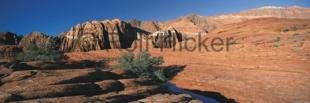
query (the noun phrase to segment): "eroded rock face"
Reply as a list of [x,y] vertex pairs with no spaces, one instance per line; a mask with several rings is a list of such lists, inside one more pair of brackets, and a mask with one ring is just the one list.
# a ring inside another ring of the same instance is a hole
[[9,32],[0,32],[0,45],[17,45],[19,42],[21,38],[22,37],[20,37],[13,33]]
[[19,46],[23,48],[23,49],[28,47],[31,44],[33,44],[39,47],[41,47],[53,49],[58,49],[59,43],[59,39],[51,36],[48,36],[40,32],[30,32],[30,33],[26,35],[26,36],[22,38],[19,44]]
[[169,28],[163,31],[158,31],[152,34],[151,33],[152,38],[152,42],[154,47],[157,48],[171,48],[175,46],[177,42],[181,42],[182,40],[182,34],[172,27],[169,27]]
[[21,37],[16,35],[16,34],[9,32],[0,32],[0,59],[2,59],[9,60],[14,59],[15,55],[19,52],[21,52],[21,50],[17,45],[19,42],[21,38]]
[[138,30],[127,23],[118,19],[117,19],[112,20],[96,21],[86,22],[82,24],[79,24],[71,28],[68,32],[64,33],[60,36],[61,40],[60,51],[68,52],[75,51],[80,51],[84,52],[85,51],[98,50],[116,48],[129,48],[133,42],[136,38],[136,37]]
[[159,23],[154,21],[141,21],[134,19],[129,21],[128,21],[131,25],[135,27],[140,28],[148,32],[155,32],[159,30],[160,30]]
[[10,60],[15,59],[13,58],[17,55],[16,54],[22,51],[21,48],[20,48],[16,45],[0,45],[0,59],[5,59]]

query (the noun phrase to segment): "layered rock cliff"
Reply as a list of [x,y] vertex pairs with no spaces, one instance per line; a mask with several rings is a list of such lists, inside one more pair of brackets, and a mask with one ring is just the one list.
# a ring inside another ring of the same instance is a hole
[[22,38],[19,44],[19,46],[23,48],[27,48],[30,45],[35,45],[39,47],[53,49],[58,49],[59,45],[59,39],[57,37],[47,36],[47,35],[40,32],[31,32],[26,35],[26,36]]
[[120,20],[118,19],[113,19],[115,20],[94,21],[87,22],[80,24],[78,24],[73,27],[67,32],[61,34],[60,37],[61,41],[60,50],[65,52],[78,51],[87,51],[96,50],[109,49],[114,48],[112,49],[121,48],[129,48],[133,42],[137,37],[137,33],[143,31],[140,29],[136,28],[132,26],[128,23]]
[[15,59],[13,58],[17,55],[16,54],[22,51],[21,48],[16,45],[0,45],[0,59],[8,59],[6,60]]
[[20,52],[21,52],[21,50],[17,45],[19,42],[21,38],[21,37],[15,34],[16,33],[6,32],[1,32],[0,35],[0,59],[10,59],[14,58],[17,53]]

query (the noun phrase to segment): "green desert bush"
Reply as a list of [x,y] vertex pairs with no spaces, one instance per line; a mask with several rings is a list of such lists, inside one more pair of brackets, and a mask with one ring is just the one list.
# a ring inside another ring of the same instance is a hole
[[280,40],[281,42],[281,37],[277,36],[276,38],[270,41],[270,43],[272,43],[271,47],[279,47],[281,45]]
[[154,74],[158,80],[164,82],[168,81],[168,78],[166,77],[164,72],[163,69],[158,69],[160,70],[156,70],[154,73]]
[[16,59],[22,61],[34,61],[39,60],[47,62],[54,62],[60,60],[64,57],[62,54],[57,51],[50,48],[43,47],[45,46],[40,47],[34,44],[28,44],[24,51],[18,54],[17,53]]
[[151,56],[148,52],[144,51],[142,52],[141,52],[136,56],[132,53],[125,53],[121,55],[118,59],[118,67],[128,72],[132,73],[142,79],[152,81],[159,81],[164,82],[168,79],[165,76],[163,71],[161,70],[159,66],[164,63],[163,58],[164,57],[151,57]]

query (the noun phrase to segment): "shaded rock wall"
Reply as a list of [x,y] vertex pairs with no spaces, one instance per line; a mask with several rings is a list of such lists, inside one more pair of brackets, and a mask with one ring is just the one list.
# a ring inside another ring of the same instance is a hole
[[129,23],[119,20],[120,19],[116,19],[112,20],[96,21],[86,22],[82,24],[79,24],[73,27],[67,32],[64,33],[60,35],[61,44],[60,47],[60,51],[68,52],[77,51],[83,51],[81,52],[95,50],[109,49],[114,48],[112,49],[123,48],[129,48],[133,42],[137,37],[137,32],[139,32],[138,28],[132,27]]
[[0,32],[0,45],[17,45],[19,42],[21,38],[21,37],[16,35],[16,34],[9,32]]
[[169,28],[163,31],[158,31],[152,34],[151,33],[152,38],[152,42],[154,47],[157,48],[171,48],[175,46],[177,42],[181,42],[182,40],[182,34],[172,27],[169,27]]

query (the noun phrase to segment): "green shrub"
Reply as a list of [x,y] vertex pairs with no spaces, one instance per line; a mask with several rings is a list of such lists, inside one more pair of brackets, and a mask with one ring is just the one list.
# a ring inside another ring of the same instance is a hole
[[281,37],[276,37],[276,38],[270,41],[271,44],[272,42],[271,47],[277,47],[281,46],[280,40],[281,42]]
[[34,44],[28,44],[28,45],[23,52],[22,52],[18,54],[17,53],[16,59],[22,61],[34,61],[39,60],[47,62],[54,62],[59,60],[63,58],[63,55],[57,51],[50,48],[48,48],[40,47]]
[[121,55],[118,60],[118,67],[128,72],[132,73],[140,78],[147,80],[154,81],[154,80],[157,81],[165,82],[167,80],[163,72],[158,66],[164,63],[163,58],[164,57],[151,57],[151,56],[148,52],[144,51],[142,52],[141,52],[136,56],[132,53],[126,53]]
[[290,29],[286,28],[281,31],[285,32],[288,32],[289,30]]
[[168,78],[166,77],[164,72],[163,69],[158,69],[160,70],[156,70],[154,73],[154,74],[158,80],[162,81],[163,82],[168,81]]

